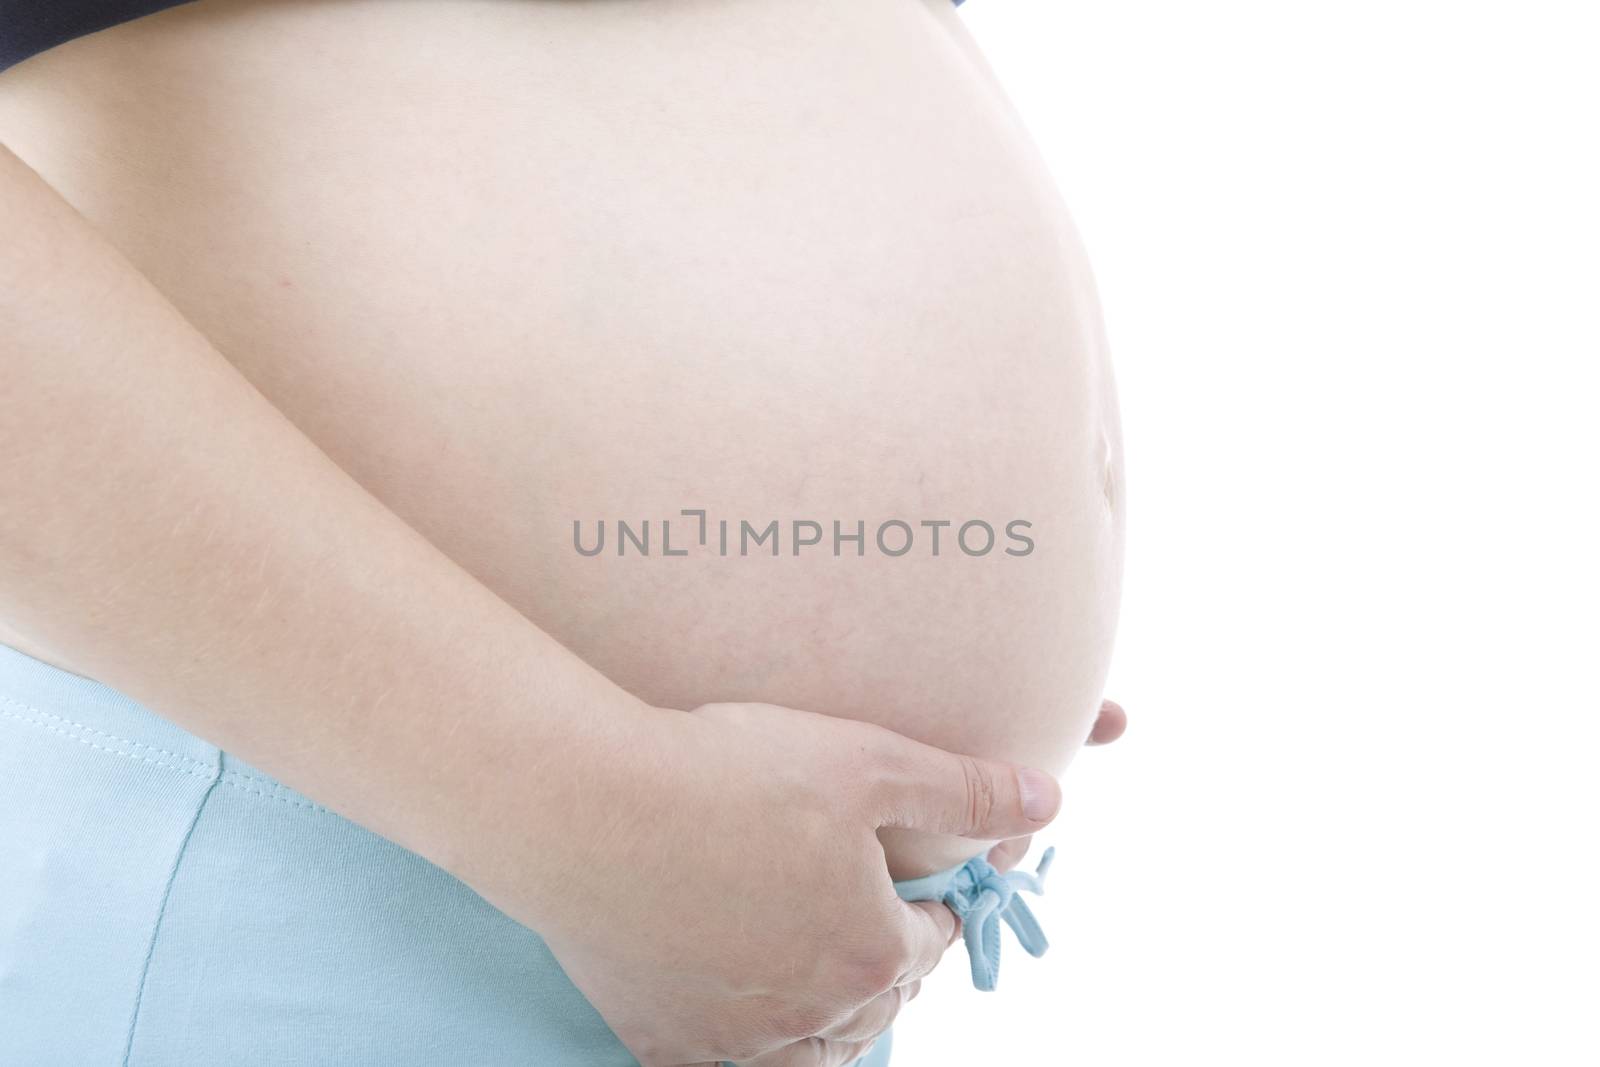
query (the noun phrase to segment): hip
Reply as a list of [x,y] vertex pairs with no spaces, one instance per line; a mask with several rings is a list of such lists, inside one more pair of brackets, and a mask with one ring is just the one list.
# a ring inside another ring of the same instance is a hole
[[635,1061],[567,977],[537,934],[500,913],[452,875],[328,810],[105,686],[0,646],[0,870],[0,1061],[43,1065],[216,1063],[430,1065],[453,1060],[487,1065],[539,1063],[631,1067]]

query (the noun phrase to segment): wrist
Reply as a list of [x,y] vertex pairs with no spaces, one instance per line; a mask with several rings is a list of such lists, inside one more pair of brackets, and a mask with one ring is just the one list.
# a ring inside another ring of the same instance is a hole
[[479,716],[451,731],[451,756],[438,764],[434,788],[440,801],[421,836],[420,852],[522,922],[540,929],[561,922],[573,896],[575,872],[597,871],[598,849],[613,836],[617,820],[639,810],[654,774],[650,767],[662,719],[670,713],[649,705],[585,666],[554,683],[546,671],[536,680],[537,695]]

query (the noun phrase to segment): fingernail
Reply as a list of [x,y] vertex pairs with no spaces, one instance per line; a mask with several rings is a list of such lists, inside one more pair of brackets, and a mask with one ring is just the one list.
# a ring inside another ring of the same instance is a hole
[[1018,776],[1023,812],[1026,818],[1039,822],[1047,821],[1055,815],[1060,803],[1059,789],[1053,777],[1034,769],[1019,769]]

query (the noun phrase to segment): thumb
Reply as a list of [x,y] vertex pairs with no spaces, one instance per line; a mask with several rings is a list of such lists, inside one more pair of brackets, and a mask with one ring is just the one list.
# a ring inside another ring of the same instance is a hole
[[890,767],[878,781],[878,826],[889,826],[982,839],[1002,839],[1031,834],[1053,820],[1061,804],[1061,789],[1052,775],[1036,769],[949,752],[903,738],[904,747],[889,760]]

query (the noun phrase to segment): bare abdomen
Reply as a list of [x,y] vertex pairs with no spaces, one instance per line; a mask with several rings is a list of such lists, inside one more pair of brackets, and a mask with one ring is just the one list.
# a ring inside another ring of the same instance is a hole
[[[1060,768],[1083,740],[1098,702],[1114,629],[1121,559],[1120,445],[1113,393],[1083,255],[1045,174],[944,6],[857,0],[771,0],[692,4],[331,3],[213,3],[178,8],[56,49],[0,75],[0,135],[121,247],[265,394],[370,490],[512,604],[642,698],[668,706],[752,699],[869,719],[948,748]],[[891,841],[901,873],[970,855],[965,842]],[[617,552],[618,521],[652,531],[651,552]],[[746,554],[740,532],[778,532]],[[736,532],[731,552],[720,548],[719,520]]]

